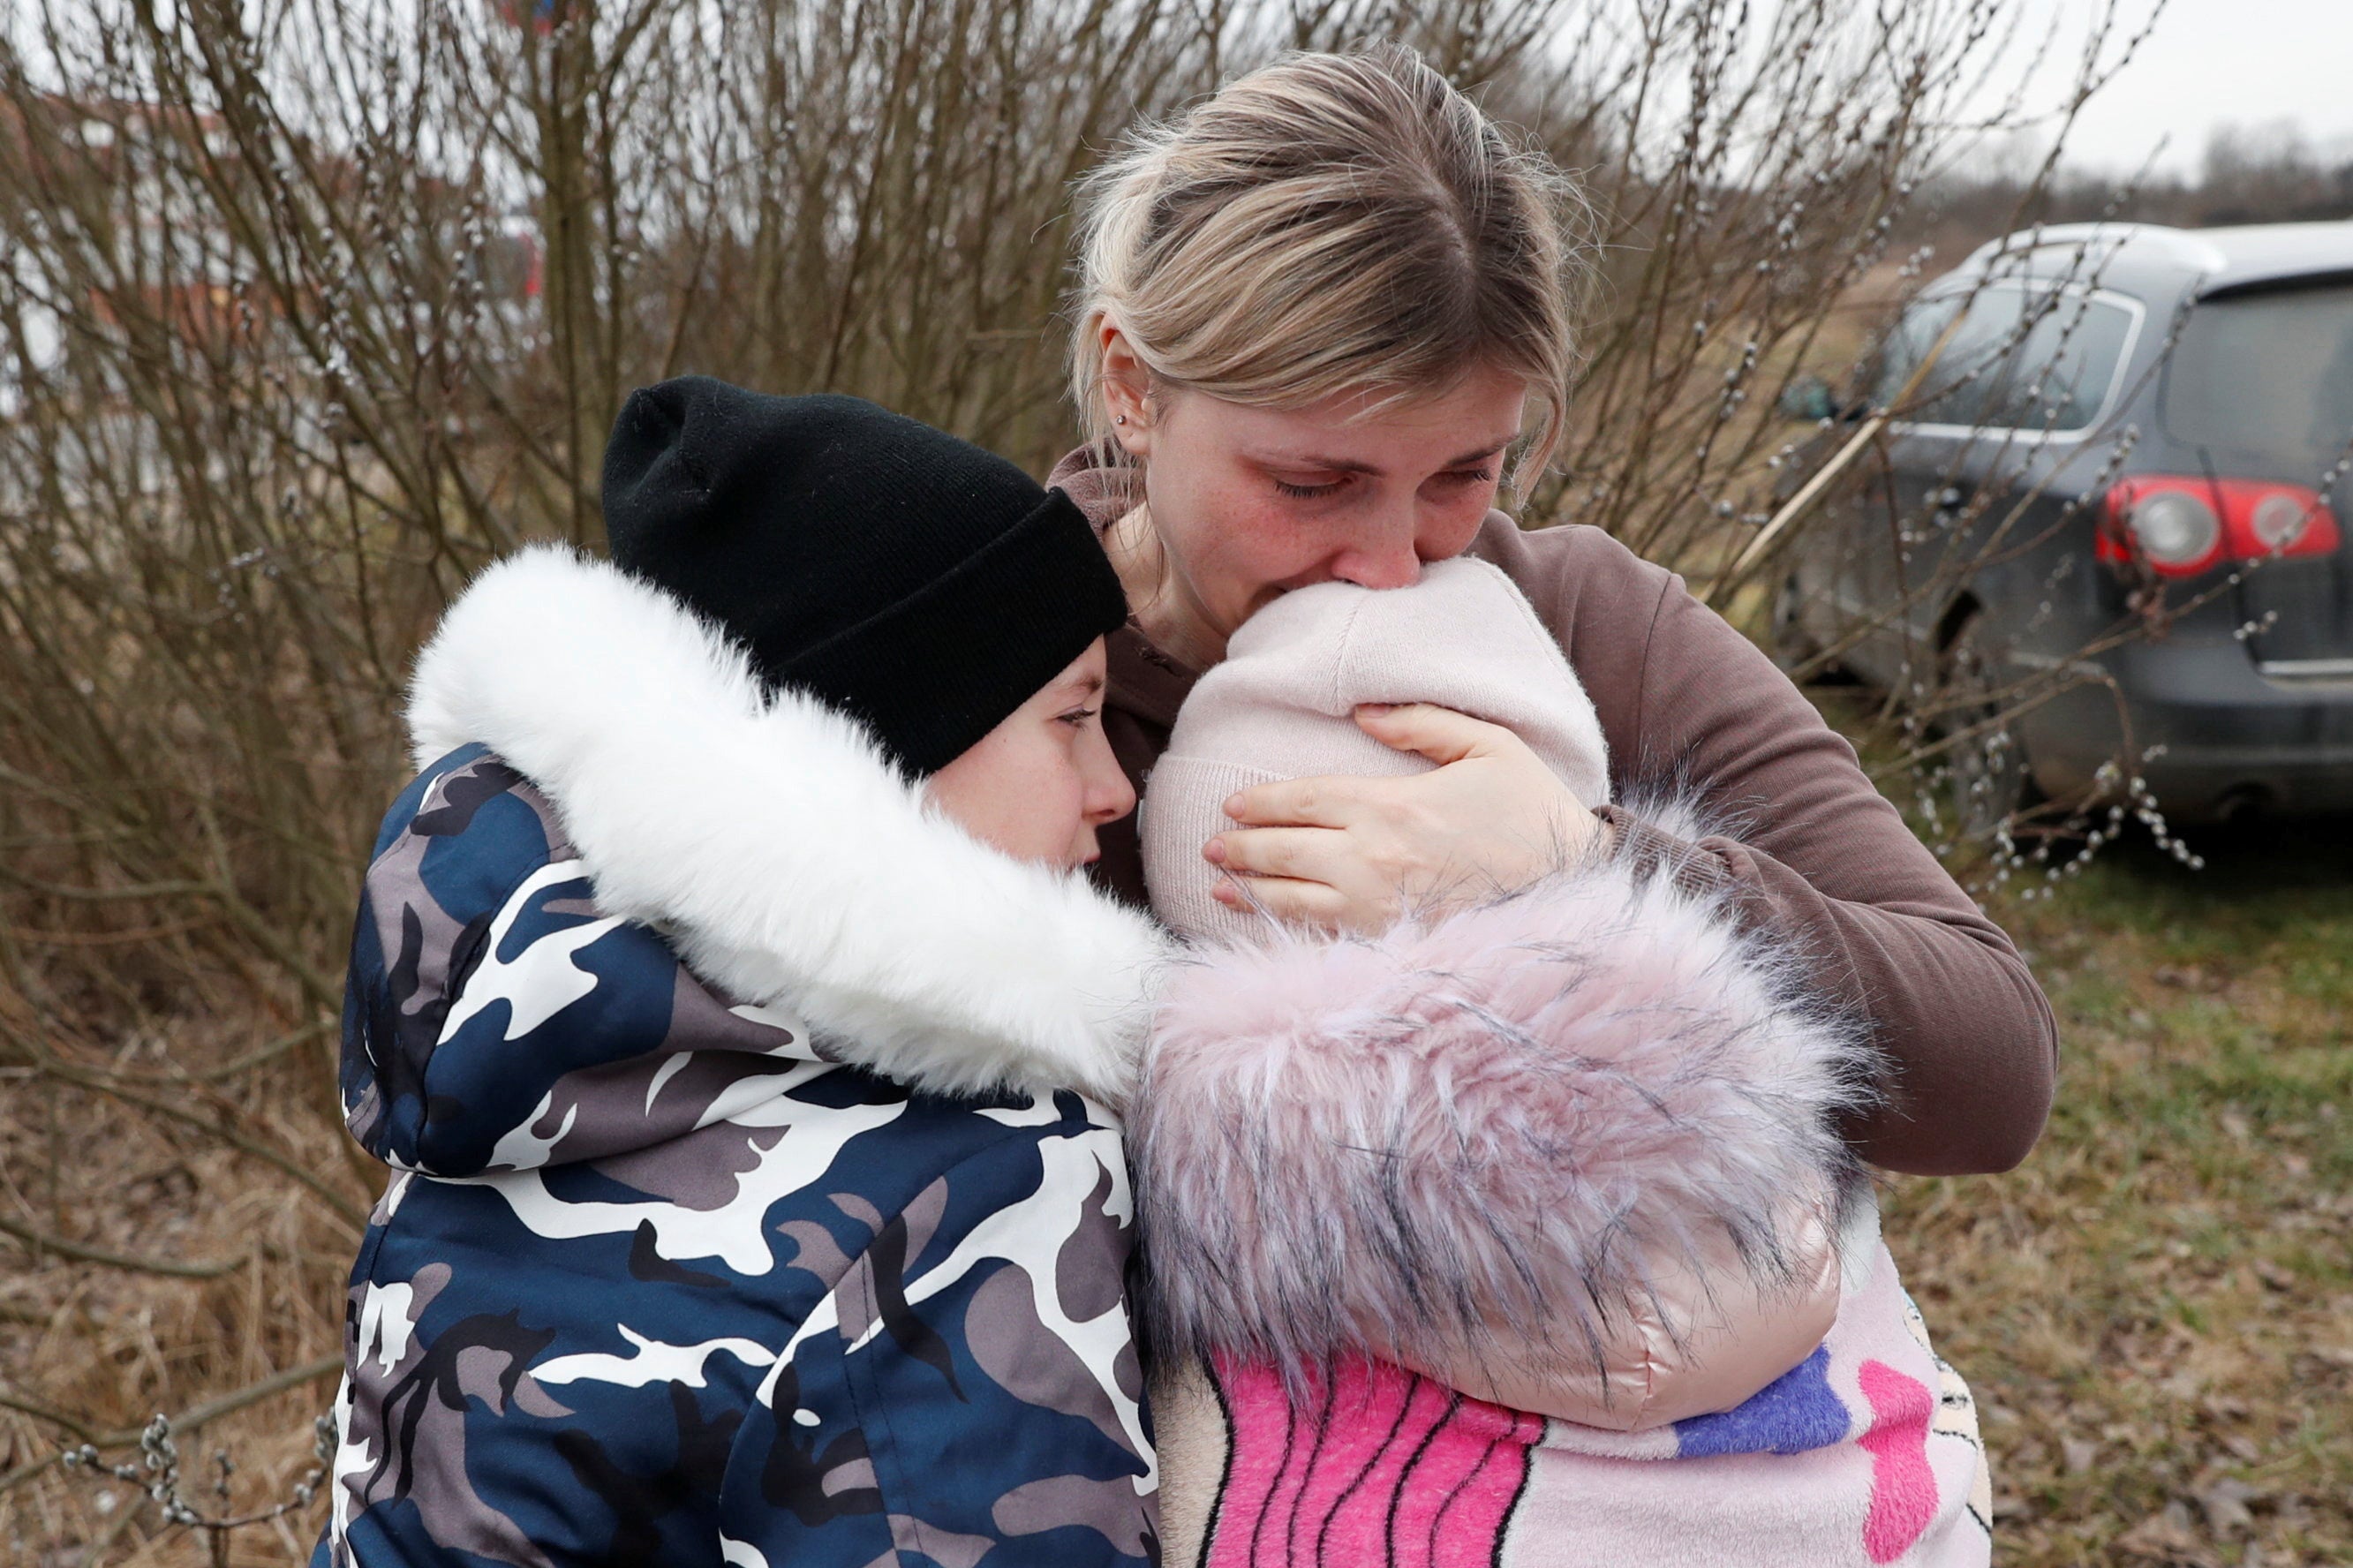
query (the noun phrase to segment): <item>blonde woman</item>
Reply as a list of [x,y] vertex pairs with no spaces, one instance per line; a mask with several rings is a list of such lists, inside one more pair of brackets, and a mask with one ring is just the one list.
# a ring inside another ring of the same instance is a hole
[[[1856,1155],[1889,1170],[1931,1174],[2009,1169],[2034,1145],[2052,1098],[2056,1038],[2049,1006],[2013,945],[1949,879],[1862,774],[1852,752],[1767,658],[1661,570],[1590,527],[1525,532],[1493,506],[1504,482],[1542,471],[1562,436],[1573,353],[1567,181],[1409,54],[1293,55],[1236,81],[1168,125],[1143,131],[1087,189],[1072,379],[1093,439],[1053,474],[1096,521],[1134,613],[1111,644],[1105,725],[1124,765],[1139,784],[1166,746],[1178,707],[1251,614],[1290,590],[1335,580],[1377,589],[1413,584],[1428,564],[1464,554],[1493,563],[1523,593],[1588,695],[1607,752],[1610,801],[1583,799],[1509,730],[1426,703],[1356,716],[1373,738],[1440,765],[1411,776],[1301,778],[1240,790],[1200,854],[1231,877],[1218,896],[1309,926],[1379,932],[1407,911],[1524,884],[1602,847],[1731,908],[1744,924],[1803,954],[1803,982],[1818,1003],[1862,1020],[1880,1092],[1840,1125]],[[1926,1496],[1869,1390],[1822,1389],[1805,1430],[1892,1483],[1855,1544],[1873,1563],[1900,1558],[1905,1521],[1958,1501]],[[1732,833],[1650,819],[1637,803],[1662,779],[1684,780]],[[1100,875],[1136,900],[1144,886],[1134,829],[1107,833]],[[1796,1428],[1733,1434],[1717,1426],[1705,1438],[1725,1459],[1799,1439]],[[1219,1538],[1210,1517],[1206,1561],[1217,1565],[1293,1559]],[[1907,1424],[1965,1425],[1966,1394],[1952,1411],[1904,1409]],[[1172,1433],[1166,1479],[1173,1510],[1188,1461]],[[1226,1475],[1266,1460],[1227,1449]],[[1199,1546],[1172,1517],[1171,1545]]]

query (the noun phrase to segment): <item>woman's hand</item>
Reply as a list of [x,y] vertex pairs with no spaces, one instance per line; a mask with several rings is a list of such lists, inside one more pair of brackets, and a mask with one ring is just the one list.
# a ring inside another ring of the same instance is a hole
[[[1231,797],[1225,810],[1240,826],[1208,841],[1204,857],[1246,884],[1250,896],[1281,920],[1337,930],[1378,931],[1408,910],[1518,888],[1587,854],[1605,826],[1513,731],[1432,704],[1360,707],[1355,716],[1364,731],[1394,749],[1419,753],[1440,764],[1436,771],[1407,778],[1317,777],[1258,785]],[[1231,907],[1247,907],[1249,900],[1229,879],[1214,894]]]

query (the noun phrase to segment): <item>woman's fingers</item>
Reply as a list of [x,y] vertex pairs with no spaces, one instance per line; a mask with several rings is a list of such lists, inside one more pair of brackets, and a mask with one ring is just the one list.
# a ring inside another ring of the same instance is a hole
[[1245,827],[1298,826],[1331,829],[1350,827],[1362,818],[1365,780],[1343,776],[1319,776],[1260,784],[1238,793],[1225,804],[1226,815]]
[[[1419,753],[1440,764],[1431,772],[1407,777],[1316,777],[1253,786],[1228,801],[1225,812],[1239,824],[1205,845],[1205,858],[1243,879],[1277,918],[1335,929],[1374,931],[1394,920],[1399,908],[1451,900],[1463,892],[1516,888],[1579,857],[1599,824],[1533,751],[1512,731],[1432,704],[1359,708],[1356,719],[1365,732],[1398,750]],[[1234,908],[1250,907],[1232,886],[1218,895]]]
[[1220,880],[1212,895],[1230,908],[1246,911],[1260,910],[1287,925],[1301,925],[1326,931],[1347,929],[1378,929],[1379,921],[1366,920],[1356,903],[1325,884],[1282,878],[1229,878]]
[[1424,702],[1394,706],[1371,704],[1357,707],[1354,715],[1360,729],[1391,749],[1420,754],[1441,766],[1472,757],[1500,754],[1513,746],[1525,746],[1513,731],[1449,709]]
[[1204,855],[1229,872],[1214,894],[1231,908],[1246,910],[1256,906],[1286,923],[1304,923],[1326,930],[1378,931],[1393,919],[1398,906],[1394,887],[1366,869],[1350,832],[1308,826],[1232,830],[1211,841]]
[[[1402,795],[1398,780],[1348,776],[1316,776],[1261,784],[1241,791],[1226,803],[1226,815],[1245,827],[1299,826],[1355,829],[1392,813]],[[1542,765],[1513,731],[1434,704],[1409,704],[1398,706],[1366,705],[1356,710],[1356,723],[1369,735],[1396,750],[1418,753],[1443,766],[1469,758],[1514,758],[1541,770]]]
[[1344,833],[1323,827],[1268,827],[1229,830],[1210,840],[1204,849],[1205,858],[1236,875],[1286,878],[1329,883],[1333,870],[1346,866],[1350,858]]

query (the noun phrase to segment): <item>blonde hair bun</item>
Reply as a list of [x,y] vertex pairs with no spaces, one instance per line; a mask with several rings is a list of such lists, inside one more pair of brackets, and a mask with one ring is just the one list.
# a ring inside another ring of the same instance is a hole
[[1083,185],[1072,389],[1091,439],[1103,443],[1111,426],[1102,386],[1102,325],[1114,321],[1159,388],[1197,391],[1247,405],[1301,408],[1343,394],[1375,392],[1374,408],[1450,387],[1472,370],[1491,366],[1525,378],[1538,416],[1514,469],[1516,483],[1544,468],[1561,439],[1571,369],[1573,284],[1581,270],[1571,225],[1583,209],[1568,179],[1539,151],[1520,144],[1409,48],[1388,44],[1349,53],[1292,53],[1238,79],[1167,123],[1144,128]]

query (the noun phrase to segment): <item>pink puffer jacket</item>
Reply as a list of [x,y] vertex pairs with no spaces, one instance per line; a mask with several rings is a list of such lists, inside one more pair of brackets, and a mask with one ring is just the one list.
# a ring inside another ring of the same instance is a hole
[[1198,952],[1166,996],[1130,1125],[1154,1337],[1170,1352],[1262,1363],[1299,1375],[1367,1351],[1480,1399],[1587,1426],[1630,1432],[1734,1407],[1805,1360],[1828,1332],[1840,1301],[1838,1207],[1854,1170],[1833,1124],[1868,1096],[1863,1047],[1854,1028],[1801,1001],[1792,955],[1738,928],[1726,907],[1617,860],[1560,876],[1529,890],[1366,941],[1293,937]]

